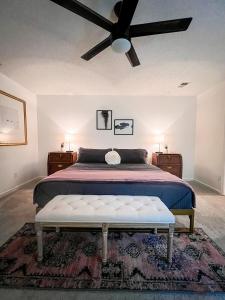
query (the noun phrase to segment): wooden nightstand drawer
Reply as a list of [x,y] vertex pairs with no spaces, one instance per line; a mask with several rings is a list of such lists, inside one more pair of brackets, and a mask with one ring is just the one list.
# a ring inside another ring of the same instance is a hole
[[175,164],[180,164],[182,161],[182,159],[180,155],[178,154],[159,154],[158,157],[158,164],[161,165],[166,164],[164,165],[170,164],[168,165]]
[[48,171],[49,175],[61,170],[66,168],[70,166],[72,164],[68,163],[49,163],[48,167]]
[[66,168],[75,163],[77,158],[77,153],[75,152],[50,152],[48,155],[48,175],[49,175],[58,171]]
[[71,162],[73,159],[73,155],[72,157],[71,153],[61,152],[63,153],[59,152],[53,152],[48,154],[50,155],[49,156],[48,161],[51,162]]
[[160,165],[159,167],[163,170],[168,172],[178,177],[181,177],[181,169],[180,165]]

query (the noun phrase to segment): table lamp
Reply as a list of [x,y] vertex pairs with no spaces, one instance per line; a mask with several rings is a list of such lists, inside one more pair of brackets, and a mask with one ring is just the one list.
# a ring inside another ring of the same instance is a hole
[[156,135],[155,138],[155,143],[158,144],[159,147],[157,152],[156,150],[156,153],[163,153],[161,150],[161,144],[165,143],[164,142],[164,135],[160,134],[161,135]]
[[71,148],[71,143],[73,139],[73,135],[71,134],[66,134],[65,137],[65,142],[66,142],[68,146],[68,150],[65,152],[73,152],[73,150]]

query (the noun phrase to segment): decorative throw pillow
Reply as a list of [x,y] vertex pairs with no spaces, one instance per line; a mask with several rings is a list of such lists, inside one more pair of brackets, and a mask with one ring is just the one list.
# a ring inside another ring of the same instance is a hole
[[84,148],[80,147],[78,153],[78,158],[77,162],[80,163],[105,163],[105,155],[109,150],[110,152],[111,148],[105,149],[96,149]]
[[147,157],[148,152],[144,149],[116,149],[116,148],[113,150],[117,151],[121,158],[121,163],[124,164],[141,164],[146,163]]
[[113,150],[111,152],[110,150],[107,154],[106,152],[105,159],[106,163],[110,165],[117,165],[121,163],[121,158],[118,152],[117,152]]

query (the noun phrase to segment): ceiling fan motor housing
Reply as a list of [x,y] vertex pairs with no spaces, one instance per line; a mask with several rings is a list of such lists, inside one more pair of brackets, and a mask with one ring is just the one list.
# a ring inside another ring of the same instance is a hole
[[[113,25],[113,29],[111,34],[112,48],[115,52],[120,53],[126,53],[130,50],[131,46],[131,39],[129,33],[129,26],[128,28],[125,32],[120,30],[120,27],[118,26],[118,22]],[[114,11],[117,17],[119,18],[119,16],[121,9],[122,1],[119,2],[118,1],[114,7]]]
[[122,1],[120,1],[116,3],[114,7],[114,11],[115,15],[119,18],[120,13],[121,9]]

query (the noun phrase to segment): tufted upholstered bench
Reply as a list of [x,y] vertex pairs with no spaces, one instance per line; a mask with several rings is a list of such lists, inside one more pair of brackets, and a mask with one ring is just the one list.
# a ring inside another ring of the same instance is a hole
[[172,244],[175,220],[175,217],[158,197],[149,196],[103,195],[58,195],[49,202],[42,210],[38,212],[35,218],[38,246],[38,260],[42,262],[43,254],[43,242],[42,240],[43,228],[48,227],[54,227],[58,228],[65,227],[98,227],[102,228],[103,238],[103,262],[107,262],[107,243],[108,229],[109,227],[118,228],[169,228],[168,235],[167,257],[170,263],[172,259]]

